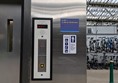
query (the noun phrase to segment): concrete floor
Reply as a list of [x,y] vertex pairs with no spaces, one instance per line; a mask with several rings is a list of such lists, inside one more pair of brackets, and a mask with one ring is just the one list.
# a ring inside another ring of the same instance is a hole
[[[87,70],[87,83],[109,83],[109,70]],[[118,70],[114,70],[114,83],[118,83]]]

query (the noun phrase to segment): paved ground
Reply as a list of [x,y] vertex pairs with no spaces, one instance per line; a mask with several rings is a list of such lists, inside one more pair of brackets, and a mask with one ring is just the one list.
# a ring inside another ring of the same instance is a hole
[[[109,70],[87,70],[87,83],[109,83]],[[118,83],[118,70],[114,70],[114,83]]]

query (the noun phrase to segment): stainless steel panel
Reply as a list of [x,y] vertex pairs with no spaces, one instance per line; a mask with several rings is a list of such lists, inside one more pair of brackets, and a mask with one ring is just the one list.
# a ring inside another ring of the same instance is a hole
[[[21,35],[20,37],[21,33],[21,6],[19,5],[1,5],[0,3],[0,83],[19,83],[20,71],[20,42],[21,40],[20,41]],[[14,20],[13,27],[13,45],[12,45],[13,47],[12,52],[8,52],[7,45],[7,21],[8,19],[12,19]]]
[[[65,83],[86,83],[86,0],[32,0],[31,3],[31,16],[34,17],[49,18],[53,18],[53,53],[53,67],[52,74],[53,76],[51,81],[36,81],[30,80],[30,83]],[[77,54],[73,55],[64,55],[63,52],[63,34],[68,34],[77,35]],[[79,20],[79,27],[80,32],[72,33],[64,33],[60,32],[60,19],[63,18],[78,18]]]

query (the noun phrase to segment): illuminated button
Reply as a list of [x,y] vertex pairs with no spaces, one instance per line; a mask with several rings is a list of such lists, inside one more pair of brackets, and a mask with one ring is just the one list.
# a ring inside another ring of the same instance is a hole
[[44,68],[44,64],[40,64],[40,67],[43,68]]

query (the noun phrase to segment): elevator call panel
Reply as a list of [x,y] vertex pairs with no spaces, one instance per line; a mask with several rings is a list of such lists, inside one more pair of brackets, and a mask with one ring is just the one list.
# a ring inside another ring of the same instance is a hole
[[33,71],[32,79],[34,80],[37,79],[35,80],[39,79],[37,80],[49,79],[47,80],[51,79],[51,55],[52,57],[51,52],[51,48],[52,50],[51,45],[51,39],[52,19],[50,18],[33,18],[33,33],[34,31],[33,36],[33,49],[34,47],[33,52],[33,67],[32,71],[33,69],[32,73]]

